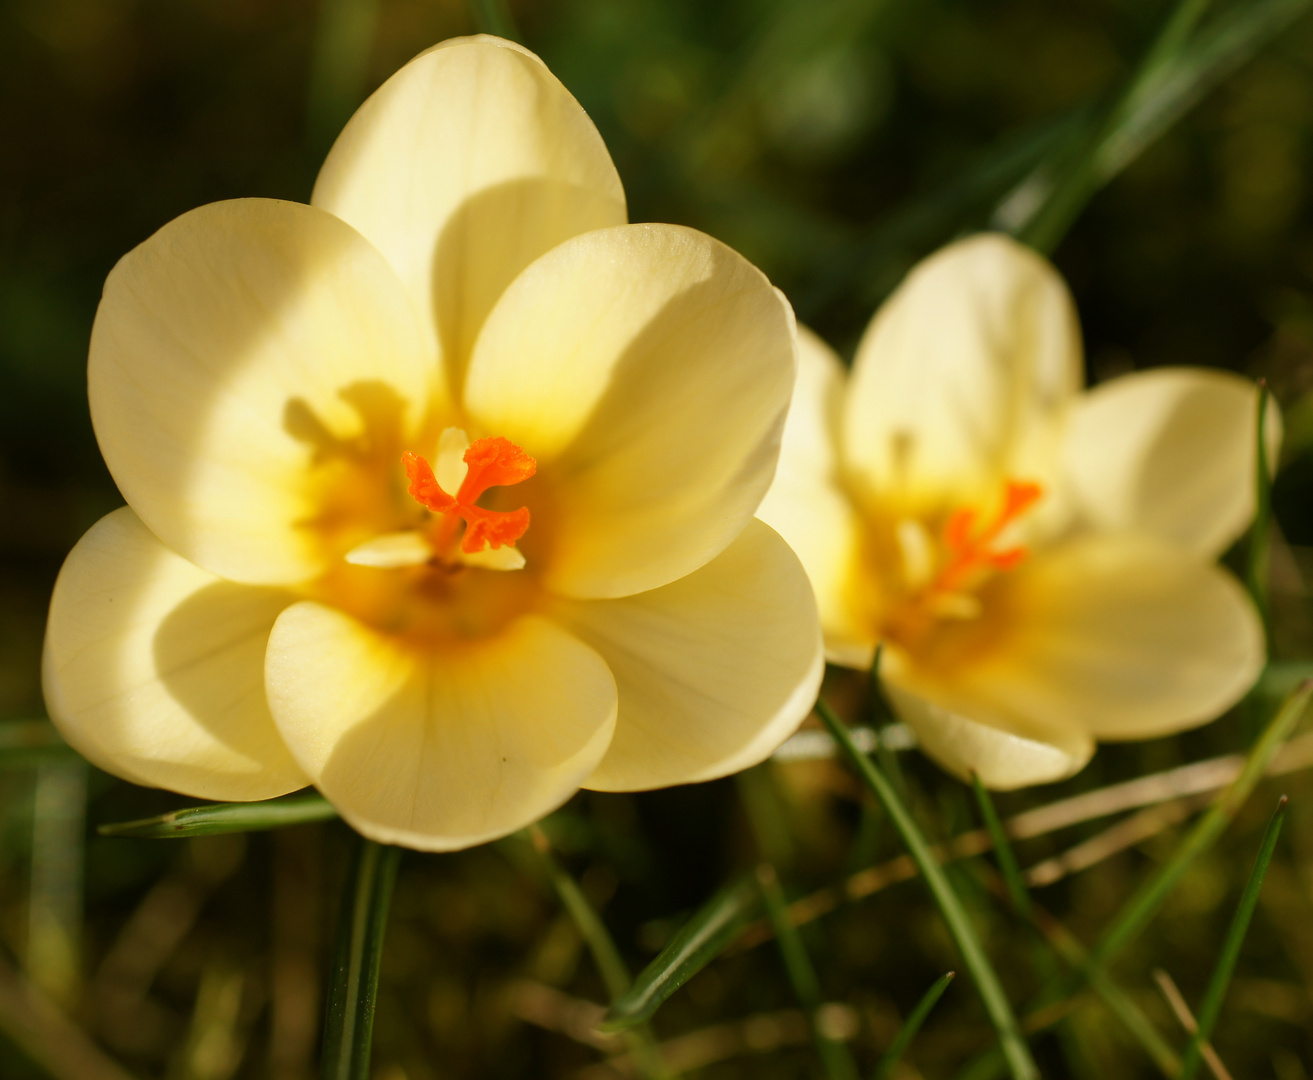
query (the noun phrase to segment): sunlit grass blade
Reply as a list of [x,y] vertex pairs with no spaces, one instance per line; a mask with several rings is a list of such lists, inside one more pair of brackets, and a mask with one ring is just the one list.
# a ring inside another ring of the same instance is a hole
[[797,929],[790,919],[784,894],[773,867],[766,862],[757,868],[756,876],[770,921],[773,927],[789,981],[796,998],[807,1014],[811,1025],[817,1051],[828,1080],[857,1080],[857,1069],[847,1047],[827,1030],[821,1015],[822,1003],[819,980]]
[[245,803],[221,803],[181,809],[146,819],[99,825],[97,832],[103,836],[174,839],[225,833],[261,831],[336,818],[337,812],[318,792],[307,792],[273,800]]
[[1306,682],[1289,696],[1251,750],[1240,774],[1223,792],[1177,847],[1171,856],[1132,896],[1092,950],[1088,965],[1105,966],[1142,930],[1180,881],[1195,859],[1214,844],[1234,818],[1266,771],[1271,760],[1304,714],[1313,693],[1313,683]]
[[1195,28],[1207,5],[1206,0],[1182,0],[1101,123],[1092,128],[1090,136],[1073,150],[1069,148],[1047,161],[1004,200],[996,219],[1037,250],[1051,252],[1092,196],[1185,114],[1204,94],[1248,59],[1309,7],[1309,0],[1272,0],[1233,7],[1200,31]]
[[645,1022],[671,995],[724,950],[761,911],[762,901],[760,891],[749,875],[728,883],[690,917],[651,963],[639,974],[630,988],[615,999],[600,1029],[604,1032],[619,1032]]
[[1266,434],[1270,395],[1265,383],[1260,382],[1257,403],[1255,459],[1256,463],[1255,478],[1256,506],[1246,551],[1246,584],[1266,628],[1269,614],[1269,583],[1271,520],[1271,472],[1268,458]]
[[323,1080],[368,1080],[370,1072],[370,1051],[382,947],[401,850],[361,838],[344,883],[332,974],[328,990],[323,1059]]
[[35,771],[26,968],[32,980],[58,1004],[69,1008],[77,1001],[82,971],[81,947],[83,914],[83,890],[88,766],[78,758],[46,760]]
[[1197,1030],[1191,1039],[1182,1061],[1180,1080],[1191,1080],[1200,1065],[1202,1047],[1209,1039],[1221,1009],[1225,994],[1258,900],[1266,870],[1273,856],[1287,809],[1287,798],[1282,796],[1268,824],[1257,857],[1222,947],[1216,966],[1208,984],[1203,1001],[1197,1015]]
[[479,32],[495,35],[516,42],[522,41],[516,22],[505,0],[469,0],[470,11]]
[[871,1075],[871,1080],[887,1080],[932,1010],[954,979],[957,973],[950,971],[939,978],[926,992],[900,1028],[892,1043],[880,1059]]
[[970,972],[998,1037],[1012,1075],[1017,1080],[1037,1080],[1039,1073],[996,973],[984,951],[961,903],[921,832],[890,783],[872,762],[853,743],[844,724],[822,699],[817,701],[816,709],[824,723],[856,768],[860,776],[883,806],[925,879]]
[[[545,833],[536,825],[528,831],[533,848],[541,858],[559,898],[574,922],[590,952],[613,1002],[623,996],[631,984],[630,974],[609,932],[578,884],[557,861]],[[652,1033],[639,1020],[625,1027],[623,1031],[639,1075],[650,1080],[660,1080],[671,1075],[664,1064]]]

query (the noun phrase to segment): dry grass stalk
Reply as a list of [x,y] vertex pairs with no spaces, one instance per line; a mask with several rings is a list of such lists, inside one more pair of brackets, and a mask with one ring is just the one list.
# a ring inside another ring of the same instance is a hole
[[[1193,1037],[1198,1031],[1197,1023],[1192,1013],[1171,976],[1164,969],[1154,969],[1153,976],[1164,998],[1184,1030]],[[1203,1042],[1201,1049],[1203,1059],[1217,1080],[1234,1080],[1209,1042]]]

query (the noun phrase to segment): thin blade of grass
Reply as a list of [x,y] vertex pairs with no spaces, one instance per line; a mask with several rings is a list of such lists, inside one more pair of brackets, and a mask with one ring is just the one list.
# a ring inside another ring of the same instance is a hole
[[498,36],[508,40],[522,43],[522,38],[506,0],[469,0],[469,8],[473,19],[479,32]]
[[1039,1073],[996,972],[987,957],[960,901],[918,827],[892,786],[871,760],[854,745],[844,724],[822,699],[817,701],[816,709],[825,725],[858,771],[859,775],[882,804],[925,879],[970,972],[1000,1041],[1003,1052],[1015,1080],[1038,1080]]
[[1224,790],[1169,858],[1132,896],[1092,950],[1087,968],[1105,966],[1144,928],[1179,882],[1196,857],[1212,846],[1230,824],[1266,771],[1270,762],[1304,714],[1313,693],[1313,682],[1305,682],[1290,695],[1254,745],[1239,776]]
[[[613,1002],[626,993],[632,983],[629,971],[605,925],[575,880],[556,860],[546,834],[536,825],[528,830],[531,843],[546,869],[559,898],[574,922],[589,950]],[[645,1025],[637,1023],[628,1026],[622,1031],[639,1074],[649,1080],[664,1080],[670,1076],[651,1032]]]
[[360,838],[344,885],[332,974],[328,990],[322,1072],[324,1080],[368,1080],[374,1015],[382,947],[401,849]]
[[182,809],[145,819],[99,825],[97,831],[101,836],[175,839],[226,833],[262,831],[294,825],[333,819],[338,813],[317,791],[272,800],[246,803],[221,803]]
[[1194,30],[1207,5],[1206,0],[1182,0],[1103,120],[1074,152],[1069,148],[1043,164],[1002,202],[995,221],[1041,252],[1052,251],[1092,196],[1193,107],[1209,90],[1246,61],[1309,7],[1309,0],[1275,0],[1240,6],[1224,14],[1198,33]]
[[80,756],[61,738],[50,721],[43,719],[8,719],[0,722],[0,769],[12,769],[36,767],[48,762],[75,762],[81,760]]
[[955,977],[956,972],[950,971],[939,978],[925,993],[907,1019],[902,1025],[888,1049],[880,1059],[871,1075],[871,1080],[887,1080],[933,1008]]
[[756,876],[770,921],[775,929],[777,941],[789,981],[796,998],[808,1015],[818,1056],[829,1080],[856,1080],[858,1073],[854,1062],[846,1046],[827,1032],[821,1017],[822,1000],[818,978],[799,934],[789,918],[786,900],[774,868],[767,862],[757,868]]
[[1246,584],[1266,630],[1269,616],[1269,580],[1271,537],[1271,474],[1267,451],[1266,433],[1270,394],[1265,383],[1260,381],[1257,406],[1255,458],[1256,462],[1255,481],[1256,505],[1246,551]]
[[1225,939],[1215,968],[1207,987],[1202,1005],[1197,1015],[1197,1028],[1188,1045],[1181,1065],[1180,1080],[1191,1080],[1200,1065],[1202,1047],[1209,1039],[1221,1009],[1225,994],[1258,900],[1266,870],[1273,856],[1286,813],[1288,800],[1283,794],[1267,826],[1257,857]]
[[689,918],[659,954],[638,976],[631,987],[616,998],[598,1030],[607,1033],[619,1032],[645,1022],[677,990],[728,947],[745,927],[760,914],[762,903],[761,893],[749,875],[730,881]]
[[1028,921],[1031,917],[1031,906],[1029,894],[1019,865],[990,796],[977,774],[972,773],[973,789],[981,815],[993,845],[996,858],[1012,904],[1017,914]]

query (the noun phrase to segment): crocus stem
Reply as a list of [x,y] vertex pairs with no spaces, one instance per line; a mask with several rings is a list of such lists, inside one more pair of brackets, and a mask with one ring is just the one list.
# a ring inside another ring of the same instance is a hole
[[861,778],[884,807],[931,891],[981,996],[982,1001],[998,1035],[1003,1053],[1015,1080],[1038,1080],[1040,1075],[998,978],[961,903],[916,823],[888,780],[875,765],[853,742],[845,725],[823,700],[818,700],[816,710],[827,728],[856,768]]
[[332,974],[328,994],[323,1063],[323,1080],[368,1080],[372,1034],[380,961],[389,908],[401,853],[400,849],[360,838],[344,883]]

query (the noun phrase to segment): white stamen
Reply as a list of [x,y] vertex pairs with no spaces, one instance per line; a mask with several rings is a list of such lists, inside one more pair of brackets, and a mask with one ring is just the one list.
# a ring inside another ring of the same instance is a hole
[[518,549],[510,545],[505,545],[497,549],[487,548],[479,552],[473,553],[458,552],[457,559],[464,565],[492,570],[509,571],[522,569],[526,563],[524,556]]
[[408,530],[401,532],[381,535],[357,546],[345,555],[345,561],[354,565],[382,568],[398,568],[421,565],[429,561],[434,553],[426,538],[418,531]]
[[933,543],[929,532],[919,520],[904,517],[898,521],[895,532],[901,558],[905,582],[909,589],[915,591],[929,584],[934,574],[934,556]]
[[434,469],[435,478],[446,493],[454,497],[458,491],[468,471],[468,467],[463,458],[464,453],[468,450],[470,443],[465,431],[455,427],[448,427],[441,433]]

